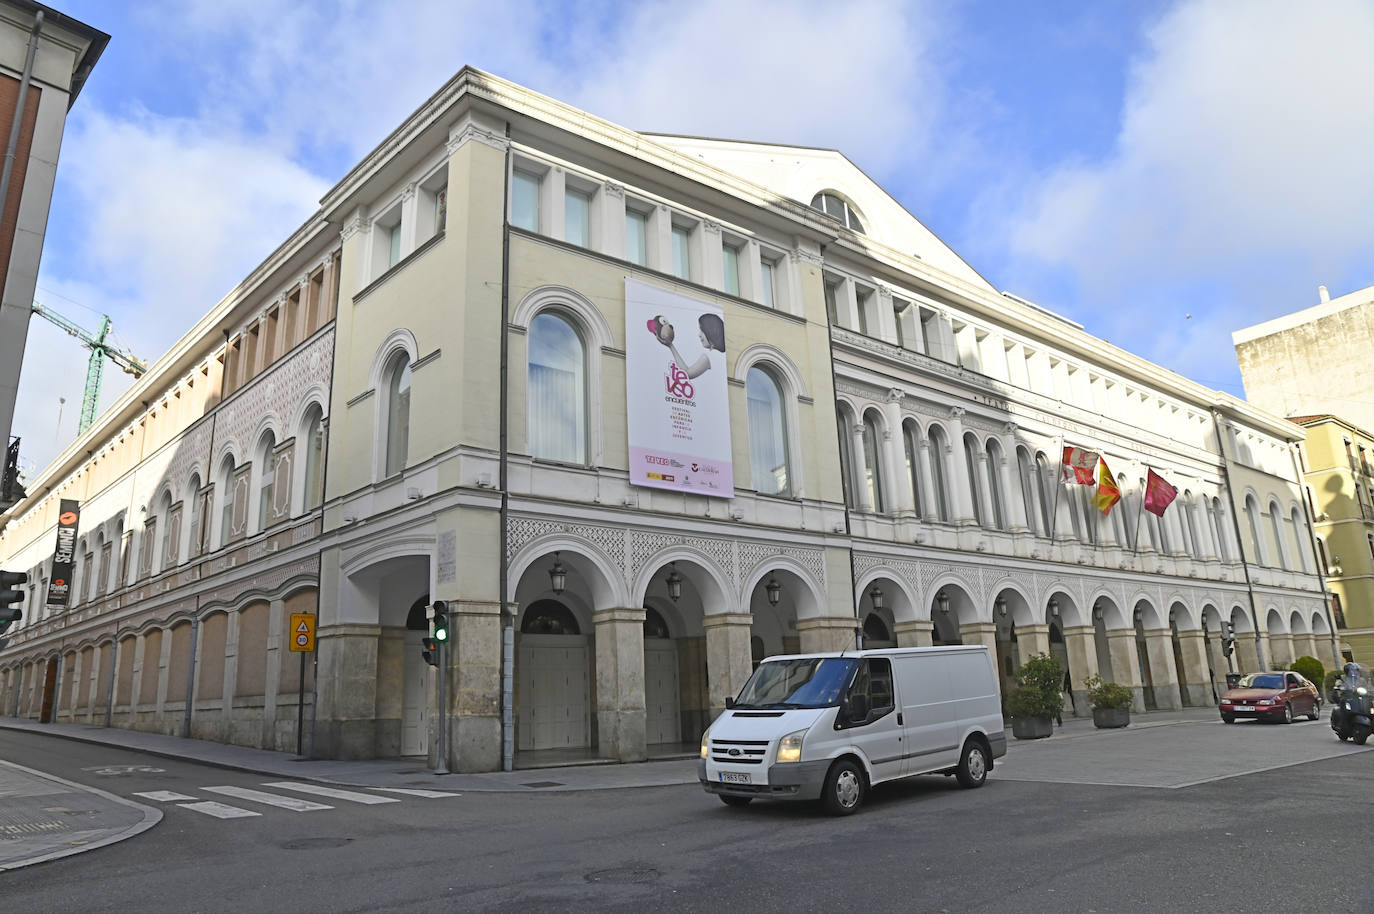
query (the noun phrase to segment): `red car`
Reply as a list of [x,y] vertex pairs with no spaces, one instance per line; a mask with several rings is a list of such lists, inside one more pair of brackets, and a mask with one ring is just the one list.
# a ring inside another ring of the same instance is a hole
[[1221,698],[1219,704],[1220,715],[1224,723],[1231,724],[1238,718],[1251,718],[1289,723],[1299,714],[1304,714],[1312,720],[1319,720],[1321,700],[1319,690],[1301,675],[1290,671],[1272,671],[1248,674],[1241,679],[1236,688],[1228,690]]

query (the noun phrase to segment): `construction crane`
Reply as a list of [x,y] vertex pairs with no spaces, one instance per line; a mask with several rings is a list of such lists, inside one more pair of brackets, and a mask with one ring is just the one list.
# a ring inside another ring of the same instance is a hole
[[94,335],[51,309],[34,300],[32,307],[33,312],[49,321],[80,341],[92,352],[89,360],[84,394],[78,426],[78,436],[88,429],[95,418],[101,391],[103,372],[103,359],[109,359],[135,378],[141,377],[147,370],[147,364],[133,355],[115,347],[106,342],[111,325],[111,318],[103,314],[99,329]]

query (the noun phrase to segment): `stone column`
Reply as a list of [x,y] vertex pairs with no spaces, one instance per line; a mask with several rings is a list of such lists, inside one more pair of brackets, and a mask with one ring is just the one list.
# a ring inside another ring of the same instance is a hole
[[855,631],[859,624],[854,617],[823,617],[799,620],[797,625],[802,653],[814,653],[851,650],[855,648]]
[[1180,691],[1179,675],[1173,653],[1172,632],[1169,628],[1145,631],[1145,642],[1148,660],[1153,682],[1153,695],[1156,708],[1160,710],[1177,710],[1182,707]]
[[703,624],[706,631],[707,671],[711,721],[724,709],[726,697],[733,698],[752,673],[751,636],[753,616],[749,613],[725,613],[704,616]]
[[260,740],[260,745],[271,750],[276,750],[276,729],[282,660],[285,601],[276,598],[270,602],[269,607],[264,690],[264,704]]
[[984,519],[984,526],[990,529],[996,529],[996,516],[994,512],[991,491],[995,481],[995,470],[992,465],[985,450],[980,450],[975,454],[974,472],[978,474],[983,482],[978,497],[981,514]]
[[645,760],[646,756],[646,723],[643,636],[646,611],[641,608],[615,608],[594,611],[596,664],[596,712],[599,754],[624,762]]
[[1202,630],[1180,630],[1177,634],[1183,667],[1180,673],[1183,696],[1186,704],[1192,707],[1206,707],[1212,703],[1211,680],[1204,636]]
[[1033,529],[1026,515],[1027,508],[1024,502],[1021,486],[1020,469],[1016,451],[1014,433],[1017,428],[1016,423],[1008,422],[1003,425],[1005,436],[1001,441],[1003,454],[1002,464],[997,470],[1002,481],[1005,512],[1012,533],[1020,533]]
[[142,673],[145,656],[146,643],[144,635],[135,635],[133,660],[131,666],[131,679],[129,693],[129,727],[138,730],[139,719],[138,708],[141,699],[142,683]]
[[912,512],[914,508],[914,495],[910,473],[906,470],[905,449],[905,434],[902,426],[901,403],[905,393],[901,390],[894,387],[888,391],[887,400],[883,407],[883,414],[890,433],[888,437],[888,453],[889,463],[892,468],[892,490],[895,494],[896,508],[899,512]]
[[1238,671],[1242,673],[1252,672],[1262,669],[1261,663],[1258,652],[1258,644],[1255,632],[1237,632],[1234,647],[1234,660]]
[[[866,512],[872,512],[874,507],[867,483],[867,456],[864,443],[864,428],[862,417],[858,417],[850,426],[848,430],[851,438],[851,454],[853,459],[854,493],[857,509]],[[876,452],[873,456],[875,460],[880,459]]]
[[1049,643],[1049,624],[1036,624],[1016,627],[1018,653],[1022,664],[1031,654],[1048,654],[1050,650]]
[[962,643],[966,645],[982,644],[988,647],[991,656],[996,659],[997,653],[996,624],[990,623],[974,622],[960,626],[960,635]]
[[1108,630],[1107,635],[1114,677],[1117,683],[1130,689],[1133,694],[1133,710],[1140,712],[1145,711],[1144,696],[1144,685],[1140,680],[1138,655],[1135,632],[1133,628]]
[[381,626],[368,624],[320,625],[317,632],[319,707],[316,712],[316,737],[319,741],[313,752],[317,757],[339,759],[361,759],[374,757],[376,744],[375,715],[377,688],[377,653]]
[[[501,697],[502,619],[499,601],[450,600],[449,686],[447,693],[450,704],[448,733],[451,764],[456,772],[498,771],[502,764]],[[642,678],[642,654],[640,668]]]
[[1260,630],[1258,634],[1256,648],[1257,653],[1255,670],[1262,670],[1271,668],[1274,663],[1274,658],[1270,636],[1267,630]]
[[899,647],[928,647],[933,645],[933,623],[928,620],[915,620],[917,621],[897,622],[894,626],[894,634]]
[[241,612],[229,612],[226,620],[225,655],[221,695],[221,712],[218,726],[221,742],[232,742],[233,726],[233,707],[237,683],[238,647],[239,627]]
[[1085,717],[1090,714],[1085,683],[1088,678],[1099,673],[1094,630],[1093,625],[1066,627],[1064,631],[1065,645],[1068,657],[1071,692],[1071,709],[1074,716]]
[[948,472],[946,481],[952,488],[952,502],[953,522],[962,525],[975,524],[975,519],[971,488],[972,482],[968,475],[967,461],[963,459],[964,437],[962,418],[967,410],[957,406],[949,409],[949,452],[945,456],[945,465]]
[[925,520],[930,521],[938,521],[939,516],[937,501],[940,497],[949,498],[948,492],[943,495],[935,491],[931,466],[930,442],[927,435],[923,435],[918,442],[917,456],[920,466],[922,492],[926,493],[921,506]]
[[1290,633],[1271,633],[1269,637],[1270,651],[1270,666],[1287,666],[1295,658],[1293,652],[1293,639]]

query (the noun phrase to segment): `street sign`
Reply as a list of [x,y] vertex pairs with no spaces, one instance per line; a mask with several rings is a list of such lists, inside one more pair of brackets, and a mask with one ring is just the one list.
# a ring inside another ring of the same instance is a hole
[[292,613],[290,617],[290,651],[295,652],[313,652],[315,648],[315,615],[310,613]]

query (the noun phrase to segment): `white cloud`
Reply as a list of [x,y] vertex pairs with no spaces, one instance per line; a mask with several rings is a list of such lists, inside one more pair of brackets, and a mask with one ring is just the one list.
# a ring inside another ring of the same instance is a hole
[[1141,280],[1211,275],[1248,268],[1269,257],[1296,258],[1315,269],[1342,270],[1367,251],[1374,234],[1374,171],[1367,166],[1374,143],[1374,82],[1368,74],[1368,49],[1374,46],[1374,6],[1355,0],[1300,5],[1272,0],[1241,5],[1217,0],[1181,4],[1150,30],[1150,53],[1133,68],[1121,128],[1114,151],[1104,162],[1070,165],[1049,176],[1015,219],[1010,234],[1012,249],[1023,258],[1070,268],[1089,291],[1104,296]]

